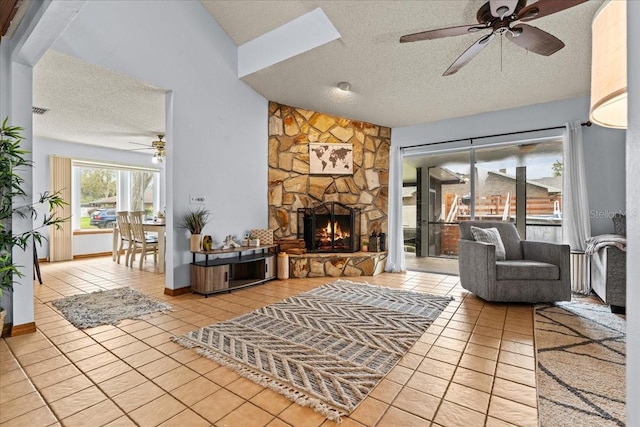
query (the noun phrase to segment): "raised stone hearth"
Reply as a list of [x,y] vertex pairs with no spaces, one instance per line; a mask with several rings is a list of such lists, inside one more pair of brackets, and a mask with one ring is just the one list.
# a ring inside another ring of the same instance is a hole
[[383,272],[386,264],[387,252],[356,252],[354,253],[310,253],[299,255],[289,254],[290,273],[290,277],[295,278],[318,277],[344,277],[373,276]]

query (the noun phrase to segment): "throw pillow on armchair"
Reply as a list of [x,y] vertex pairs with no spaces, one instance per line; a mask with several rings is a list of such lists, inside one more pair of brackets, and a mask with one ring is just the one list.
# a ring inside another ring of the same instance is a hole
[[620,235],[626,236],[626,217],[624,214],[618,213],[617,212],[612,219],[614,224],[614,233]]

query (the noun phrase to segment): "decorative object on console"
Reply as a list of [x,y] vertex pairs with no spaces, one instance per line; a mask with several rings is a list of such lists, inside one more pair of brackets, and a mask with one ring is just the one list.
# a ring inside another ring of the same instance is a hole
[[227,235],[223,243],[222,249],[227,249],[240,248],[241,246],[240,244],[235,241],[235,236],[229,235]]
[[253,238],[259,239],[261,244],[265,245],[269,245],[273,244],[273,230],[269,229],[254,229],[251,231],[251,235],[255,237]]
[[363,252],[368,252],[369,250],[369,246],[368,248],[369,242],[368,240],[364,240],[362,241],[361,250]]
[[347,143],[309,143],[309,154],[310,174],[335,175],[349,175],[353,174],[353,144]]
[[212,236],[208,235],[205,235],[202,240],[202,250],[205,251],[211,251],[213,248],[213,241]]
[[261,240],[252,234],[249,239],[249,246],[251,247],[255,247],[260,246]]
[[201,250],[201,246],[200,235],[202,230],[209,221],[210,212],[205,207],[201,207],[194,210],[190,210],[187,214],[185,214],[180,224],[180,226],[189,230],[191,234],[190,241],[190,251],[196,252]]

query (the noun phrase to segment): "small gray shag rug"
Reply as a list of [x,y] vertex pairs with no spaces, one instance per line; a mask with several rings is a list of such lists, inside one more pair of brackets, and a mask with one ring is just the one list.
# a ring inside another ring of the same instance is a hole
[[573,302],[536,306],[535,328],[538,362],[537,376],[538,384],[540,426],[545,427],[579,426],[584,427],[625,426],[625,359],[626,323],[625,316],[611,313],[607,306]]
[[64,316],[67,320],[80,329],[109,324],[114,325],[124,319],[138,319],[149,313],[170,311],[172,307],[167,304],[153,299],[129,287],[70,296],[51,302]]
[[176,342],[226,366],[258,384],[276,391],[301,405],[310,407],[331,420],[340,421],[340,416],[351,412],[395,365],[427,329],[450,302],[450,298],[339,280],[226,321],[211,325],[172,339]]

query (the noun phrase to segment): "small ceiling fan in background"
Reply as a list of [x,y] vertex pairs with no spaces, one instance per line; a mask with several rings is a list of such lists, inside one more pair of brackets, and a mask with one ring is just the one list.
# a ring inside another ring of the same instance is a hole
[[526,22],[552,14],[578,5],[589,0],[539,0],[527,6],[527,0],[491,0],[480,7],[477,13],[478,24],[458,26],[426,31],[405,35],[400,38],[400,43],[430,40],[473,33],[486,33],[457,58],[455,62],[444,72],[443,76],[453,75],[469,62],[498,35],[503,35],[517,45],[531,52],[546,56],[551,55],[564,47],[564,43],[554,36],[538,28],[519,22]]
[[165,141],[163,141],[164,135],[158,133],[158,140],[152,141],[151,145],[142,144],[137,142],[129,141],[129,143],[144,146],[144,148],[137,148],[129,151],[146,150],[155,150],[152,160],[153,163],[163,163],[166,157]]

